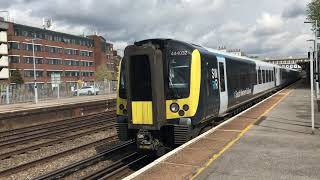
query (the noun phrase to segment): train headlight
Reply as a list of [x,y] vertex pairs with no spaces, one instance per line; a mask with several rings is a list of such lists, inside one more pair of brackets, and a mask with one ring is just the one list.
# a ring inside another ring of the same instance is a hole
[[183,110],[186,111],[190,110],[189,109],[189,106],[186,104],[183,105]]
[[175,113],[179,111],[179,105],[176,103],[172,103],[170,106],[170,110]]
[[122,104],[120,104],[119,107],[120,110],[123,110],[124,109],[124,105]]
[[180,110],[178,114],[181,116],[184,116],[185,112],[182,110]]

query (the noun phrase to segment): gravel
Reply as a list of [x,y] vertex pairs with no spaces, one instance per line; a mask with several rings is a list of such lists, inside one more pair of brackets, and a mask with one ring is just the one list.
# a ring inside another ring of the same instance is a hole
[[[1,160],[0,163],[0,171],[5,169],[29,162],[35,160],[45,157],[67,150],[96,141],[102,139],[109,137],[116,133],[114,129],[112,130],[103,131],[89,135],[69,141],[65,141],[65,142],[48,147],[44,147],[40,149],[24,154],[18,155],[9,159]],[[69,164],[91,156],[95,155],[96,153],[94,148],[87,148],[89,149],[82,150],[76,153],[55,160],[48,163],[43,163],[39,165],[13,175],[5,178],[7,179],[28,179],[36,177],[47,173],[56,169],[60,168]]]

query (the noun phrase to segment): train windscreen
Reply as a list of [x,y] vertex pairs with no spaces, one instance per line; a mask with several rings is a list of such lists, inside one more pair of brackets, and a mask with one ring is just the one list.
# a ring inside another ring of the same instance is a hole
[[126,61],[122,60],[120,70],[120,77],[119,92],[119,97],[123,99],[126,99],[126,79],[125,66],[125,62]]
[[189,96],[190,80],[190,66],[191,60],[190,56],[171,56],[169,57],[168,68],[168,90],[167,99],[176,99],[185,98]]
[[130,57],[130,67],[131,85],[132,83],[131,89],[131,93],[132,101],[152,101],[152,94],[151,75],[149,57],[146,55],[135,55]]

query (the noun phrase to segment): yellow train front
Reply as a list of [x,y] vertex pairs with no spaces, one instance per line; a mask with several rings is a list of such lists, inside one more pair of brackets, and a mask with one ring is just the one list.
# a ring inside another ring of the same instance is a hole
[[198,50],[189,44],[173,40],[165,39],[151,39],[138,42],[125,48],[123,61],[121,61],[120,72],[117,96],[117,128],[119,139],[123,141],[135,139],[139,149],[161,152],[181,144],[185,142],[194,136],[198,135],[199,131],[195,130],[194,125],[198,123],[202,117],[201,112],[198,112],[201,76],[201,65],[200,54]]

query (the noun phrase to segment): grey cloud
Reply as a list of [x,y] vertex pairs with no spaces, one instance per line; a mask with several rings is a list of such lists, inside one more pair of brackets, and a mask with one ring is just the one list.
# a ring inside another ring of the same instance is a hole
[[304,3],[303,5],[300,1],[296,1],[292,3],[284,9],[282,13],[282,17],[287,18],[295,18],[301,16],[305,16],[306,14],[306,7]]
[[[199,0],[195,1],[185,0],[107,0],[103,1],[93,0],[80,0],[76,1],[52,0],[43,1],[39,0],[20,0],[19,3],[11,4],[7,2],[7,7],[23,12],[27,10],[31,10],[29,14],[26,14],[26,18],[39,18],[40,22],[42,17],[51,17],[59,30],[70,32],[69,30],[84,29],[88,32],[98,31],[102,35],[108,40],[119,44],[119,47],[123,48],[124,44],[147,38],[155,38],[159,37],[179,39],[214,48],[222,45],[226,45],[230,48],[240,48],[249,53],[258,54],[262,54],[287,53],[281,46],[285,47],[286,42],[292,40],[287,37],[282,37],[275,40],[280,43],[270,43],[268,40],[273,38],[285,31],[290,32],[291,38],[302,32],[300,29],[294,28],[282,21],[283,14],[295,14],[293,13],[282,13],[282,8],[272,8],[274,3],[278,3],[278,0],[263,1],[263,3],[257,3],[256,0],[247,0],[244,2],[240,0]],[[17,21],[23,24],[23,18]],[[281,1],[279,4],[285,4]]]

